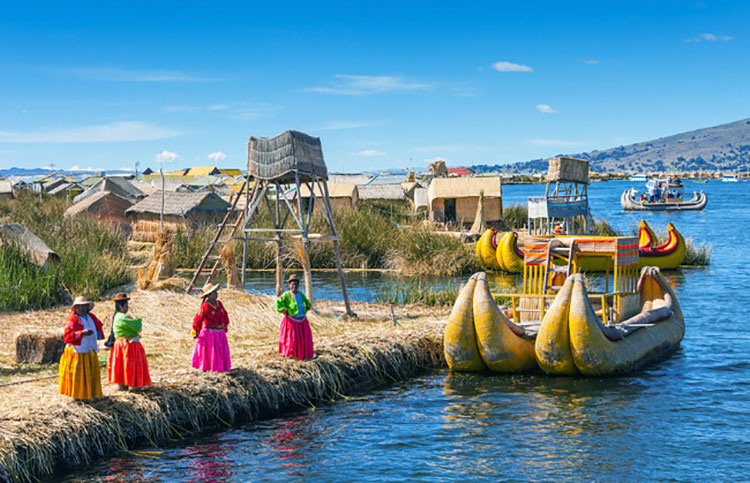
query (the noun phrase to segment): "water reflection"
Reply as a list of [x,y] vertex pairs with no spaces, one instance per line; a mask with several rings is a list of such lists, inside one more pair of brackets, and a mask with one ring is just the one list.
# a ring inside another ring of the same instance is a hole
[[183,450],[180,456],[189,460],[186,477],[187,481],[199,481],[209,483],[226,481],[234,476],[233,468],[235,465],[235,461],[231,456],[235,455],[235,449],[233,445],[229,444],[203,444],[198,446],[191,446]]
[[280,467],[288,470],[288,476],[303,477],[306,473],[299,470],[313,463],[310,453],[322,448],[325,442],[323,436],[311,417],[307,416],[300,416],[293,419],[274,424],[269,438],[265,441],[273,451],[275,457],[281,460]]

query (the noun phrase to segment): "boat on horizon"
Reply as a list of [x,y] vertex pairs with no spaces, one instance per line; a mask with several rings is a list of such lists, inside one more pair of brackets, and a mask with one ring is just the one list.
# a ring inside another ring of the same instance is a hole
[[735,174],[724,174],[721,180],[723,182],[740,182],[740,178]]
[[695,211],[704,209],[707,203],[707,195],[703,192],[693,192],[693,198],[685,201],[682,181],[676,178],[669,177],[649,180],[646,185],[646,191],[640,194],[635,188],[625,190],[621,196],[621,204],[624,210],[629,211]]
[[632,175],[629,179],[629,181],[648,182],[648,177],[644,174],[635,174],[637,175]]

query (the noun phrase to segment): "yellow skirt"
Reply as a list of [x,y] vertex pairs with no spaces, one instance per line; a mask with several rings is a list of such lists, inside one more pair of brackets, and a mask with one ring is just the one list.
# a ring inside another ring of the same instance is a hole
[[101,385],[100,367],[97,352],[93,351],[86,353],[76,353],[73,347],[69,346],[64,351],[61,357],[59,367],[59,393],[78,399],[89,399],[103,396]]

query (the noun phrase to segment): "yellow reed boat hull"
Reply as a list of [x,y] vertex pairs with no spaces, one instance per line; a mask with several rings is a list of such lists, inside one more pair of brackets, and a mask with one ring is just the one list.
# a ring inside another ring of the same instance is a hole
[[476,256],[485,267],[495,270],[499,270],[502,268],[498,263],[496,252],[495,239],[496,241],[497,231],[493,229],[488,229],[482,234],[477,243],[475,248]]
[[473,308],[474,324],[479,352],[485,365],[493,372],[522,372],[532,370],[537,367],[533,340],[522,336],[523,329],[513,324],[501,311],[492,297],[485,272],[472,275],[472,279],[476,281],[473,297]]
[[570,301],[573,286],[572,281],[568,278],[558,293],[545,315],[535,340],[535,354],[539,367],[548,374],[561,375],[573,375],[578,373],[573,358],[570,342],[568,324]]
[[671,297],[671,315],[667,318],[641,328],[619,340],[612,340],[605,335],[589,301],[583,278],[579,275],[573,275],[566,283],[572,284],[568,322],[571,352],[576,369],[582,374],[592,376],[623,374],[636,370],[671,353],[678,347],[684,335],[685,328],[683,315],[671,289],[658,271],[652,268],[646,268],[650,274],[642,278],[640,291],[641,297],[642,312],[661,308],[667,305],[665,294]]
[[517,253],[515,248],[517,241],[517,233],[513,232],[506,232],[499,239],[497,244],[496,255],[498,263],[504,271],[511,273],[523,273],[524,265],[524,258]]
[[485,366],[478,349],[473,317],[473,295],[476,283],[475,279],[471,278],[461,289],[451,312],[444,334],[444,354],[450,370],[470,372],[485,370]]

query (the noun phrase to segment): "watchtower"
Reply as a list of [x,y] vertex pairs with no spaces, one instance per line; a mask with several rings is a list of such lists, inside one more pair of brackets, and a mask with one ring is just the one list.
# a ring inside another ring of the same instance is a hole
[[[243,227],[243,257],[242,280],[245,284],[247,241],[276,242],[276,294],[281,295],[283,265],[281,250],[284,235],[299,239],[303,249],[301,254],[307,295],[312,300],[313,290],[309,259],[309,250],[311,242],[332,242],[337,270],[341,285],[347,315],[354,315],[350,307],[346,285],[343,276],[338,242],[340,238],[336,231],[327,184],[328,174],[322,151],[320,139],[295,131],[286,131],[272,138],[249,137],[248,146],[247,176],[254,179],[253,191],[245,190],[246,203]],[[329,233],[310,233],[310,227],[315,205],[328,223]],[[255,214],[261,205],[266,204],[274,226],[269,228],[255,226]],[[301,197],[303,185],[307,188],[309,199],[304,208]],[[290,214],[297,227],[286,228]]]
[[562,234],[592,234],[592,221],[588,202],[587,189],[589,178],[589,165],[587,160],[565,157],[556,157],[549,160],[545,195],[541,197],[528,197],[528,222],[529,234],[533,235]]

